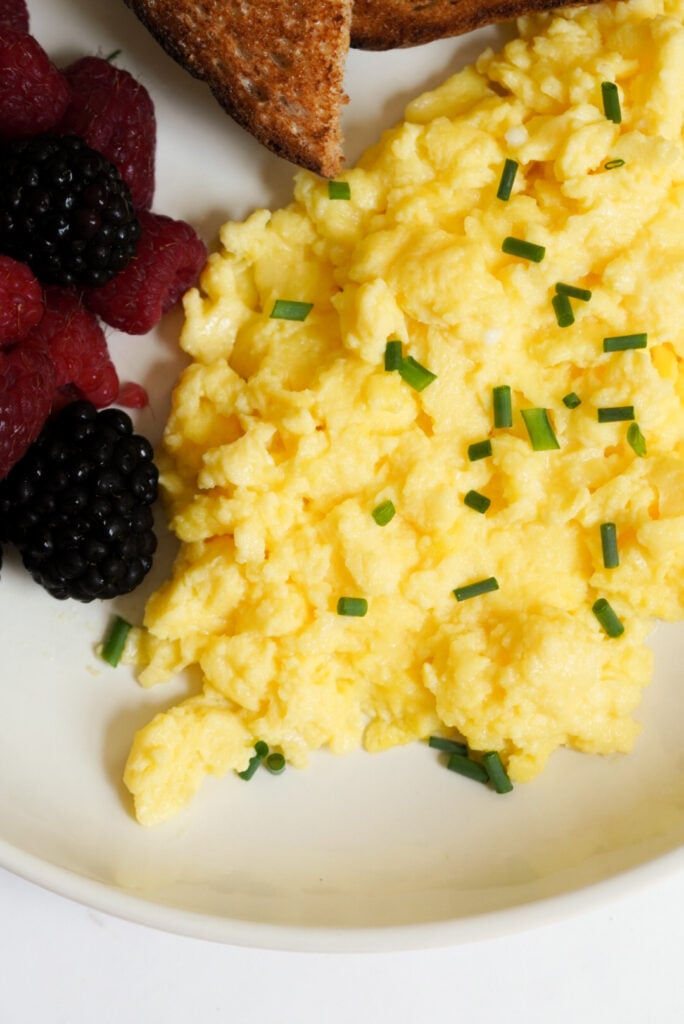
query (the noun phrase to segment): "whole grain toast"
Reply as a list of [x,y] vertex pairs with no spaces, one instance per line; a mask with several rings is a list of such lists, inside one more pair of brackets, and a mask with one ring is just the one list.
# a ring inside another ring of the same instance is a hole
[[587,0],[514,0],[354,0],[351,34],[351,46],[359,49],[380,50],[408,47],[462,34],[487,25],[510,20],[529,13],[582,3]]
[[349,50],[352,0],[171,0],[124,0],[169,55],[195,77],[205,82],[226,111],[270,150],[291,161],[329,178],[335,175],[343,164],[341,109],[346,100],[343,85],[345,62]]

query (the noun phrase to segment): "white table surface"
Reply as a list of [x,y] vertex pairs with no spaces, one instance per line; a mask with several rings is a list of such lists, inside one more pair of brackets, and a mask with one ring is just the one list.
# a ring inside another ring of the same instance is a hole
[[677,872],[580,914],[518,934],[447,949],[376,955],[303,954],[229,947],[163,933],[116,919],[67,900],[0,870],[0,1020],[5,1024],[127,1024],[186,1021],[198,1024],[257,1022],[287,1024],[343,1024],[390,1021],[394,1024],[470,1020],[556,1024],[668,1024],[684,1020],[684,982],[681,962],[684,945],[684,871]]

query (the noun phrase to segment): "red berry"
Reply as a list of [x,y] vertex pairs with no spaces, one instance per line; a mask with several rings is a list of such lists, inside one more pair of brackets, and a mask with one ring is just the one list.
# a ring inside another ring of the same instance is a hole
[[50,411],[55,385],[55,371],[51,360],[41,345],[33,345],[22,342],[13,348],[0,351],[0,479],[4,478],[13,466],[25,453],[38,436]]
[[43,314],[43,296],[41,286],[28,266],[0,253],[0,349],[20,341],[40,320]]
[[61,134],[76,134],[115,165],[131,192],[136,210],[149,209],[153,199],[155,179],[156,120],[153,103],[145,87],[126,71],[102,58],[91,56],[80,59],[63,70],[73,96],[58,129]]
[[143,334],[150,330],[196,280],[207,258],[207,249],[191,226],[185,222],[147,211],[140,211],[140,221],[142,230],[136,254],[127,266],[108,283],[98,288],[86,290],[83,295],[84,304],[108,324],[129,334]]
[[119,390],[118,375],[109,355],[105,335],[97,319],[81,305],[78,299],[72,292],[51,286],[45,290],[45,310],[42,320],[27,337],[27,343],[41,345],[48,353],[55,370],[55,391],[53,408],[59,408],[67,399],[84,398],[99,407],[107,406],[116,398]]
[[0,0],[0,29],[8,28],[18,32],[29,33],[29,13],[25,0]]
[[116,404],[128,408],[142,409],[149,405],[149,397],[145,388],[141,385],[135,382],[127,382],[121,385],[118,395],[116,399]]
[[34,37],[28,34],[3,28],[0,34],[0,140],[4,141],[21,136],[39,134],[51,129],[60,121],[69,103],[70,88],[66,80]]

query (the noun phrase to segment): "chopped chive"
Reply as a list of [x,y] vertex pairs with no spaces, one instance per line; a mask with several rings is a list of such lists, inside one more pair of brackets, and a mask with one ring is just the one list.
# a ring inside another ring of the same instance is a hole
[[121,55],[122,51],[120,48],[111,52],[105,59],[108,62],[112,62],[118,58]]
[[484,495],[474,490],[469,490],[464,497],[464,504],[477,512],[484,514],[488,509],[491,503],[491,499]]
[[537,244],[528,242],[514,237],[509,236],[504,239],[502,246],[502,251],[510,255],[516,256],[537,263],[541,262],[545,254],[545,247]]
[[601,423],[635,420],[634,408],[631,404],[627,406],[601,407],[597,411],[598,422]]
[[492,455],[492,447],[491,440],[487,439],[482,441],[471,443],[468,447],[468,457],[469,461],[477,461]]
[[575,409],[581,404],[581,400],[579,396],[573,391],[565,395],[562,399],[563,404],[569,409]]
[[627,440],[637,456],[642,457],[646,456],[647,452],[646,441],[637,423],[633,421],[630,425],[627,431]]
[[286,764],[284,754],[277,752],[271,752],[266,758],[264,763],[267,770],[273,774],[279,774],[283,772]]
[[492,393],[494,425],[497,428],[510,428],[512,425],[512,411],[511,388],[509,385],[494,386]]
[[431,748],[450,753],[456,753],[464,756],[467,755],[468,749],[466,743],[434,735],[429,737],[428,743]]
[[495,577],[491,577],[474,582],[471,584],[459,587],[454,589],[453,593],[457,601],[461,602],[483,594],[495,591],[499,589],[499,584]]
[[603,338],[603,350],[605,353],[637,349],[646,348],[647,344],[647,333],[634,333],[636,334],[622,335]]
[[101,657],[113,667],[117,666],[123,653],[128,635],[132,625],[120,616],[116,616],[101,652]]
[[604,163],[604,169],[611,170],[619,168],[625,165],[625,160],[621,158],[614,158]]
[[491,781],[497,793],[502,794],[512,791],[513,787],[506,769],[501,760],[500,756],[497,751],[490,751],[482,755],[482,762],[488,776],[489,781]]
[[313,303],[304,302],[289,300],[277,299],[270,314],[270,318],[275,319],[282,319],[294,321],[304,321],[313,307]]
[[381,526],[385,526],[389,523],[396,513],[395,507],[392,501],[387,499],[375,507],[372,512],[372,516],[376,523]]
[[237,773],[240,778],[247,781],[251,779],[269,752],[268,745],[262,741],[257,741],[254,745],[255,754],[251,757],[246,769]]
[[619,125],[622,120],[620,101],[617,87],[614,82],[605,81],[601,83],[601,88],[604,113],[607,119]]
[[558,281],[555,286],[556,293],[566,295],[569,297],[584,301],[590,301],[592,294],[590,290],[567,284]]
[[336,181],[332,180],[328,182],[328,197],[332,200],[351,200],[351,191],[349,182],[345,181]]
[[545,408],[532,408],[520,410],[534,451],[541,451],[559,449],[560,447]]
[[436,375],[421,364],[411,356],[407,356],[401,362],[398,368],[399,373],[403,380],[416,390],[420,392],[436,379]]
[[612,638],[619,637],[624,631],[624,626],[611,606],[605,598],[599,598],[594,603],[592,607],[592,611],[608,636]]
[[619,566],[619,557],[616,526],[615,522],[608,522],[600,524],[600,532],[602,548],[603,562],[605,568],[615,568]]
[[572,325],[575,320],[574,314],[570,302],[569,297],[563,293],[556,293],[552,298],[552,304],[556,318],[559,327],[563,328]]
[[482,765],[466,756],[459,753],[452,753],[447,763],[447,768],[450,770],[474,780],[486,784],[489,780],[489,776],[486,769]]
[[362,617],[366,615],[368,608],[368,603],[365,598],[347,597],[340,597],[337,603],[337,613],[342,616],[358,617]]
[[517,161],[507,158],[505,161],[496,195],[499,200],[507,201],[510,197],[512,189],[519,165]]
[[403,344],[401,340],[393,339],[386,342],[384,361],[384,368],[388,371],[398,370],[403,360]]

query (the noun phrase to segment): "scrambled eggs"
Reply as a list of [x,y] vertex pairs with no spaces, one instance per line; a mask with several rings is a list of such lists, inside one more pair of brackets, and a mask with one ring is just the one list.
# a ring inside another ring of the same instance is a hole
[[684,592],[684,332],[684,26],[684,0],[632,0],[522,19],[518,38],[409,104],[405,118],[343,176],[349,190],[300,172],[291,206],[223,226],[221,252],[212,256],[197,289],[186,296],[182,346],[192,359],[176,387],[159,463],[172,526],[182,544],[171,578],[151,597],[135,644],[142,685],[151,686],[196,663],[204,689],[152,721],[136,735],[124,774],[140,823],[159,823],[187,803],[205,775],[245,769],[259,739],[300,767],[315,749],[379,751],[438,733],[465,737],[472,750],[498,751],[513,781],[529,780],[561,744],[594,754],[630,750],[639,727],[631,717],[653,668],[645,640],[655,618],[680,619]]

